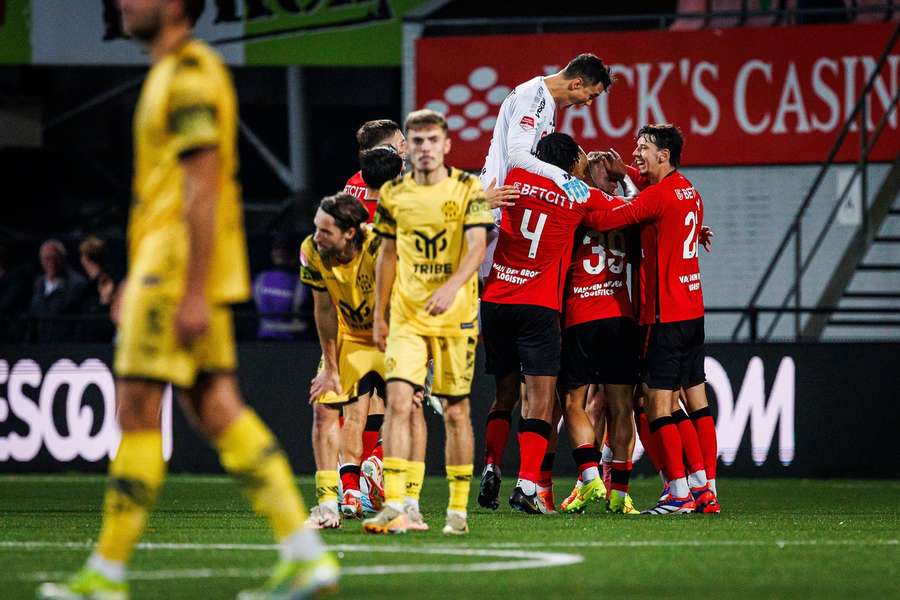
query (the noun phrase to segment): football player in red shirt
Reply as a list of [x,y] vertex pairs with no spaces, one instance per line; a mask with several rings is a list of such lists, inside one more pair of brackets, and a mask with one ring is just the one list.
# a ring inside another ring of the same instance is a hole
[[682,386],[705,457],[717,443],[705,391],[704,309],[698,255],[700,231],[703,221],[703,204],[699,193],[679,171],[683,139],[680,129],[670,124],[644,126],[640,129],[633,157],[640,174],[649,180],[650,185],[632,202],[590,213],[586,220],[587,226],[599,231],[608,231],[641,223],[640,310],[639,322],[646,327],[644,362],[644,382],[648,388],[646,410],[652,435],[658,446],[669,491],[647,514],[663,515],[684,512],[719,512],[718,502],[703,471],[689,485],[682,458],[682,440],[672,412],[675,392]]
[[[560,366],[561,338],[559,322],[564,278],[571,257],[575,230],[589,212],[606,207],[613,198],[593,188],[585,201],[572,200],[551,179],[516,167],[508,173],[505,183],[518,188],[519,198],[514,205],[504,207],[499,238],[490,273],[482,295],[481,316],[486,351],[487,371],[495,376],[498,397],[518,397],[520,374],[525,376],[526,394],[522,401],[522,417],[519,428],[520,464],[519,479],[508,502],[513,508],[531,514],[548,513],[537,493],[542,463],[550,436],[556,381]],[[543,138],[537,145],[537,157],[580,178],[586,177],[587,157],[574,140],[566,134],[552,133]]]
[[[378,119],[363,123],[356,133],[356,137],[360,153],[382,145],[392,146],[399,154],[405,162],[407,155],[407,146],[406,139],[400,127],[395,121],[388,119]],[[362,169],[348,179],[343,191],[356,197],[365,204],[369,212],[369,222],[372,222],[377,204],[377,198],[367,198],[366,190],[367,186],[363,176]]]
[[[637,515],[628,492],[634,437],[632,395],[639,378],[639,333],[627,285],[626,246],[635,246],[626,240],[636,232],[614,231],[602,233],[580,228],[576,234],[575,253],[566,281],[565,298],[562,369],[560,375],[561,396],[565,398],[565,422],[575,462],[579,469],[581,484],[566,501],[563,511],[580,513],[590,503],[608,499],[610,511]],[[587,392],[590,385],[602,385],[605,408],[597,418],[606,420],[609,444],[612,449],[610,491],[599,474],[595,427],[586,411]],[[594,184],[609,195],[616,192],[616,183],[610,178],[600,154],[591,153],[590,172]]]

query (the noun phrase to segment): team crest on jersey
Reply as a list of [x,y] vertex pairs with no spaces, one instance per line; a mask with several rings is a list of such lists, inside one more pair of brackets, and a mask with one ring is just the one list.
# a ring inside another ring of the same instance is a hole
[[356,284],[359,290],[366,294],[371,293],[374,288],[374,282],[369,274],[360,272],[357,277]]
[[385,370],[386,372],[390,372],[394,370],[396,366],[396,362],[394,358],[390,357],[385,360]]
[[449,200],[444,202],[441,208],[442,213],[446,221],[452,221],[457,219],[459,215],[459,210],[456,201]]
[[432,237],[424,233],[417,230],[412,231],[415,236],[415,246],[416,250],[424,254],[426,259],[433,259],[437,257],[438,252],[441,252],[447,248],[448,243],[445,236],[448,230],[444,229]]

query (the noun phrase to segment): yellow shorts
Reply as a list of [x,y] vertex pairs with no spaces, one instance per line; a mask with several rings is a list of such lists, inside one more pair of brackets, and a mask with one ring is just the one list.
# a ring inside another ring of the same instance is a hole
[[182,346],[177,339],[174,326],[174,317],[178,302],[171,296],[142,288],[134,284],[129,284],[122,299],[120,326],[115,348],[114,371],[117,377],[143,378],[168,382],[183,388],[193,387],[198,373],[233,372],[237,366],[231,309],[226,306],[214,306],[211,310],[208,332],[189,347]]
[[[333,392],[328,392],[316,399],[316,403],[327,404],[341,404],[349,402],[380,388],[383,395],[384,367],[384,354],[375,346],[371,344],[343,338],[339,334],[337,344],[339,377],[343,393],[339,395]],[[317,372],[321,372],[324,367],[324,356],[320,361]]]
[[424,387],[428,358],[432,359],[434,368],[432,391],[434,395],[450,399],[462,398],[470,395],[474,369],[477,340],[475,336],[448,337],[444,336],[423,336],[402,327],[392,327],[389,331],[385,356],[385,380],[404,380],[418,388]]

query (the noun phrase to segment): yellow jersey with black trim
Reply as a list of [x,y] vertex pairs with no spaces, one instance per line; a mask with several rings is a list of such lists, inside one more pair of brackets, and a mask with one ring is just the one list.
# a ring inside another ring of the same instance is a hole
[[465,230],[471,227],[491,228],[494,222],[478,178],[458,169],[448,167],[448,176],[435,185],[418,185],[410,173],[385,184],[381,189],[375,220],[375,230],[380,235],[396,239],[398,260],[396,280],[393,287],[390,308],[390,327],[408,327],[418,334],[430,336],[464,336],[477,334],[478,288],[477,271],[473,274],[459,290],[449,309],[441,315],[431,316],[423,308],[433,293],[442,286],[457,269],[467,250]]
[[189,240],[185,212],[185,175],[180,160],[194,152],[213,148],[217,150],[220,167],[214,222],[215,232],[207,282],[207,296],[214,305],[245,301],[251,294],[237,171],[237,100],[229,72],[219,56],[203,42],[191,39],[153,65],[144,83],[134,117],[135,165],[132,205],[128,228],[129,281],[177,297],[183,294],[189,247]]
[[301,245],[301,262],[300,281],[315,290],[323,292],[327,291],[332,301],[337,308],[339,335],[345,339],[374,345],[372,334],[375,300],[375,263],[381,239],[373,232],[371,225],[363,225],[363,240],[360,250],[352,260],[344,264],[322,257],[316,248],[312,235],[308,236]]

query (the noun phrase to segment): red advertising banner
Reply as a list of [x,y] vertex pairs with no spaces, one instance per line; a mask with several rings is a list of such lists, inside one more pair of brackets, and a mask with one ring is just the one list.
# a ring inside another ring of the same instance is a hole
[[[537,75],[555,73],[577,54],[592,51],[610,65],[617,82],[590,106],[572,107],[558,112],[556,129],[573,135],[588,150],[612,147],[630,155],[637,129],[645,123],[671,122],[679,126],[687,137],[682,161],[686,165],[796,164],[823,162],[892,34],[895,23],[865,25],[834,25],[692,31],[688,32],[646,31],[619,33],[550,34],[454,37],[426,37],[418,40],[416,58],[416,106],[437,108],[447,115],[454,141],[450,163],[473,170],[482,167],[500,104],[513,87]],[[879,74],[867,108],[870,132],[892,104],[900,78],[900,51],[895,51]],[[892,161],[900,149],[897,110],[893,111],[870,161]],[[837,159],[843,163],[859,159],[859,131],[855,124]]]

